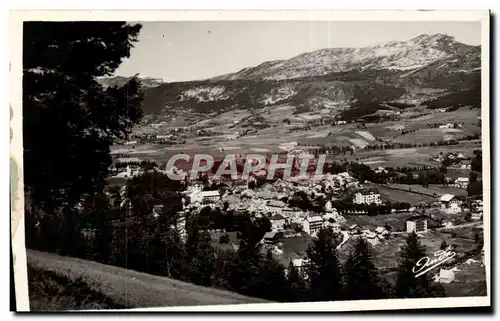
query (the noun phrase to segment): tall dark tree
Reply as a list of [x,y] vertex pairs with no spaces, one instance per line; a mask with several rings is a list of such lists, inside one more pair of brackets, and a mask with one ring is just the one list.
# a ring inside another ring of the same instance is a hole
[[260,269],[258,276],[259,280],[258,285],[258,289],[256,289],[256,296],[273,301],[286,301],[286,297],[289,289],[285,272],[285,267],[276,260],[272,255],[271,251],[268,251],[259,265]]
[[416,274],[413,270],[419,260],[426,256],[425,247],[421,245],[416,233],[410,233],[408,237],[405,245],[402,249],[401,260],[397,277],[395,289],[395,293],[398,298],[423,298],[443,296],[445,295],[443,287],[438,283],[434,283],[431,278],[433,270],[416,277]]
[[259,278],[260,268],[259,266],[262,261],[262,257],[256,244],[252,244],[243,238],[240,242],[238,251],[229,264],[227,278],[230,290],[246,295],[253,296],[257,296],[259,293],[257,285]]
[[133,127],[142,117],[142,94],[139,80],[133,77],[124,87],[110,87],[106,89],[97,81],[98,77],[109,76],[116,70],[124,58],[128,57],[141,29],[141,24],[131,25],[124,22],[25,22],[23,26],[23,106],[24,184],[30,190],[34,206],[49,212],[61,207],[70,207],[80,201],[83,196],[102,184],[111,161],[109,153],[111,144],[127,137]]
[[332,232],[328,229],[323,229],[318,234],[318,239],[314,240],[314,244],[307,249],[307,256],[309,263],[307,269],[307,273],[310,284],[310,294],[309,298],[315,301],[324,301],[337,300],[341,298],[342,286],[342,276],[340,263],[337,257],[336,248],[336,243]]
[[185,247],[177,231],[174,229],[169,231],[166,234],[164,238],[164,246],[166,257],[165,271],[165,275],[178,279],[182,280],[186,280],[185,265]]
[[215,251],[211,243],[210,233],[204,231],[200,231],[195,220],[194,220],[189,232],[187,241],[186,242],[186,263],[185,268],[187,271],[189,281],[196,284],[206,286],[211,286],[213,279],[213,275],[215,267]]
[[474,153],[474,157],[471,161],[471,169],[474,171],[478,172],[482,172],[482,151],[480,150],[475,150]]
[[307,284],[304,277],[294,265],[290,261],[287,271],[288,290],[288,294],[286,297],[287,301],[294,302],[302,302],[306,301],[307,295]]
[[381,299],[385,297],[384,289],[382,281],[378,274],[372,259],[368,243],[363,238],[358,238],[354,248],[345,263],[344,272],[345,279],[344,292],[347,300],[358,300]]

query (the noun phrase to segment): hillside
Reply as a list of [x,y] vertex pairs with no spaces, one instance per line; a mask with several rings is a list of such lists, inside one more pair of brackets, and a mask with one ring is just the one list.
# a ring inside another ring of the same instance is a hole
[[149,81],[146,87],[144,106],[145,114],[156,115],[167,121],[179,115],[193,117],[193,123],[213,116],[206,116],[212,113],[218,114],[237,109],[254,111],[273,106],[292,106],[297,113],[314,112],[332,116],[340,115],[347,110],[355,109],[355,117],[371,114],[382,108],[381,104],[392,102],[436,108],[457,105],[478,105],[480,100],[480,47],[467,45],[456,41],[453,37],[441,34],[419,36],[406,41],[398,41],[362,48],[329,48],[301,54],[288,60],[266,62],[234,73],[199,81],[168,83]]
[[[104,302],[93,302],[95,306],[118,308],[122,307],[135,308],[181,306],[261,303],[265,303],[265,300],[247,297],[238,294],[216,289],[202,287],[172,279],[147,274],[85,260],[31,250],[27,250],[27,260],[30,271],[43,271],[55,279],[54,275],[63,280],[71,280],[81,284],[85,287],[91,289],[94,296],[98,295]],[[30,293],[30,298],[37,298],[37,302],[31,302],[33,308],[40,309],[41,296],[36,293]],[[35,287],[31,286],[30,290],[36,290],[44,287],[39,285]],[[66,295],[71,296],[72,291]]]

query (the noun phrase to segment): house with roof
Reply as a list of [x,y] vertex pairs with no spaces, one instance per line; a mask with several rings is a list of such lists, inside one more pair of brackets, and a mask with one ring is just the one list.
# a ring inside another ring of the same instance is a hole
[[303,231],[311,235],[316,233],[320,231],[323,227],[323,222],[324,222],[321,216],[309,216],[304,219],[303,224]]
[[331,229],[334,233],[340,233],[340,223],[336,222],[332,220],[324,220],[323,227]]
[[445,213],[450,214],[457,214],[462,212],[461,203],[461,201],[454,196],[456,195],[450,194],[445,194],[440,197],[441,208]]
[[406,220],[406,231],[409,233],[415,232],[416,233],[422,233],[426,232],[428,228],[427,223],[428,225],[428,220],[426,216],[424,215],[417,215],[412,217],[411,217]]
[[455,180],[454,185],[455,187],[462,188],[467,188],[467,187],[469,183],[469,178],[467,177],[459,177]]
[[270,219],[270,220],[272,227],[273,230],[281,230],[285,227],[284,226],[286,223],[285,217],[284,217],[280,214],[274,214]]
[[211,203],[215,203],[216,201],[220,200],[220,194],[218,190],[215,190],[211,191],[201,191],[201,202],[205,204]]
[[439,283],[443,283],[447,284],[452,282],[455,280],[455,276],[454,271],[441,268],[439,274],[438,279]]
[[265,233],[262,240],[261,239],[261,243],[268,244],[276,244],[278,241],[278,235],[277,231],[271,231]]
[[378,174],[384,174],[388,173],[388,169],[387,171],[384,167],[379,167],[373,171]]
[[368,233],[364,233],[363,236],[364,239],[373,246],[378,245],[380,242],[380,240],[377,233],[371,232],[373,231],[368,231]]
[[379,235],[384,237],[390,234],[385,227],[379,226],[374,230],[378,235]]
[[292,265],[296,268],[300,275],[301,275],[304,277],[306,277],[307,266],[310,262],[310,260],[309,259],[299,258],[297,259],[293,259],[292,261]]
[[269,201],[268,202],[265,207],[265,211],[274,214],[283,214],[283,209],[284,209],[286,205],[283,201],[274,199],[273,199]]
[[356,224],[354,224],[348,227],[348,229],[349,233],[352,234],[360,234],[362,233],[361,230],[362,229],[360,225]]

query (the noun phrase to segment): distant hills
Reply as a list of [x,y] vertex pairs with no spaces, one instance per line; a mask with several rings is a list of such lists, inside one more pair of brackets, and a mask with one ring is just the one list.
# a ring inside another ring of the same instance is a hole
[[[291,105],[299,112],[318,112],[326,108],[332,116],[344,113],[357,117],[372,113],[388,102],[400,107],[424,105],[432,108],[447,107],[457,105],[480,105],[481,47],[462,44],[446,34],[418,35],[407,41],[397,41],[361,48],[329,48],[301,54],[288,60],[270,61],[232,73],[205,80],[169,83],[164,83],[160,80],[148,78],[142,79],[146,90],[144,105],[145,113],[160,116],[181,114],[212,114],[237,109],[257,109],[268,106]],[[102,80],[107,85],[120,85],[128,78],[116,77]]]

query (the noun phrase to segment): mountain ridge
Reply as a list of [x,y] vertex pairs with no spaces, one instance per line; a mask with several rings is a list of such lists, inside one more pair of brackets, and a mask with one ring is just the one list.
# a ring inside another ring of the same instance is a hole
[[337,116],[347,109],[362,108],[368,104],[373,106],[359,114],[378,109],[375,105],[391,101],[410,101],[417,105],[447,97],[458,97],[446,100],[446,104],[462,104],[461,99],[472,104],[477,104],[480,93],[481,47],[464,44],[445,34],[418,35],[406,41],[396,41],[360,48],[326,48],[300,54],[286,60],[266,61],[256,66],[245,68],[239,71],[203,80],[163,83],[150,82],[145,88],[144,110],[146,114],[173,117],[180,113],[187,115],[193,114],[200,115],[224,112],[237,109],[246,109],[253,110],[271,106],[288,105],[293,106],[297,112],[321,112],[325,115]]

